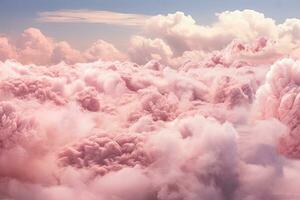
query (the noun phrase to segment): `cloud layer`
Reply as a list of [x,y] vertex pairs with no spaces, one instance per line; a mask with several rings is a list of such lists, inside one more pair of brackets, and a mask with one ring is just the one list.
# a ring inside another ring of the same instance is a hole
[[[276,24],[275,20],[266,17],[261,13],[251,10],[245,10],[243,11],[227,11],[217,14],[218,20],[210,26],[198,25],[192,17],[181,12],[177,12],[173,14],[155,16],[149,19],[145,26],[146,35],[157,40],[160,39],[170,48],[173,54],[170,53],[169,60],[173,59],[177,57],[181,57],[186,53],[192,51],[209,53],[212,51],[218,51],[224,48],[233,41],[237,40],[243,43],[252,43],[260,38],[267,38],[271,46],[261,54],[265,54],[269,57],[274,56],[274,57],[288,55],[295,57],[299,54],[299,43],[297,31],[299,31],[300,19],[287,19],[283,24]],[[147,48],[147,44],[145,44],[143,48]],[[149,47],[150,52],[154,50]]]
[[[210,25],[199,25],[192,17],[181,12],[166,15],[148,16],[142,16],[131,14],[116,13],[105,11],[97,11],[81,10],[73,11],[64,10],[40,13],[40,20],[47,22],[53,21],[69,23],[74,21],[108,23],[118,25],[134,25],[142,27],[142,33],[132,36],[128,43],[128,47],[125,52],[121,52],[113,45],[101,40],[96,41],[91,47],[86,50],[81,52],[75,49],[65,41],[55,41],[55,39],[46,36],[39,30],[34,28],[30,28],[24,31],[15,42],[12,38],[0,37],[0,44],[1,60],[11,59],[15,59],[24,64],[55,64],[63,61],[67,63],[75,63],[99,60],[121,60],[123,61],[127,59],[138,64],[144,64],[153,59],[170,66],[177,67],[193,62],[203,65],[209,65],[206,58],[211,57],[220,57],[224,52],[228,52],[224,59],[227,64],[235,64],[231,60],[238,60],[245,63],[250,62],[263,62],[271,64],[279,58],[287,56],[298,59],[299,49],[300,40],[299,35],[300,19],[287,19],[281,24],[277,24],[273,19],[266,17],[261,13],[252,10],[234,11],[227,11],[217,14],[217,21]],[[231,53],[228,48],[235,48]],[[248,45],[257,45],[259,46],[245,47]]]
[[12,200],[67,200],[71,199],[88,200],[197,200],[201,199],[224,200],[299,199],[299,142],[299,107],[300,63],[298,59],[298,19],[289,19],[279,25],[262,14],[254,11],[247,10],[219,13],[217,22],[210,26],[197,25],[191,17],[179,12],[165,16],[159,15],[148,20],[144,28],[144,34],[132,36],[127,54],[120,52],[113,45],[99,39],[85,51],[78,51],[64,41],[56,41],[34,28],[26,29],[16,41],[4,37],[0,38],[0,122],[0,198]]
[[8,38],[4,37],[0,37],[0,44],[1,60],[14,59],[19,61],[24,64],[30,64],[45,65],[56,64],[60,62],[65,62],[69,64],[99,60],[100,59],[105,61],[110,60],[123,60],[127,57],[119,51],[111,44],[107,42],[102,40],[98,40],[87,49],[82,52],[70,46],[70,44],[65,41],[57,42],[53,39],[44,35],[39,29],[33,28],[27,28],[15,42],[10,42]]
[[127,26],[142,26],[144,23],[150,16],[139,14],[123,13],[107,11],[87,10],[60,10],[56,11],[41,12],[37,14],[39,15],[38,21],[42,22],[63,23],[99,23],[116,25]]

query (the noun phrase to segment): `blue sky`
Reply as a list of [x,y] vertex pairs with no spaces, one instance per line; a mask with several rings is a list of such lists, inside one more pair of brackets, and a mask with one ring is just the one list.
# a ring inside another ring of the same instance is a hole
[[41,29],[45,34],[60,40],[65,40],[79,48],[84,48],[97,39],[103,39],[113,43],[122,48],[126,45],[128,39],[131,35],[140,31],[137,27],[113,25],[101,24],[97,23],[93,24],[89,23],[57,23],[41,22],[37,20],[39,12],[54,11],[65,9],[74,10],[82,9],[114,11],[112,12],[132,13],[150,15],[173,13],[177,11],[182,11],[190,15],[200,24],[208,24],[215,20],[215,13],[227,10],[235,10],[252,9],[263,13],[268,17],[274,18],[277,22],[281,22],[288,18],[300,18],[300,4],[299,0],[211,0],[207,1],[197,0],[155,0],[151,1],[133,0],[0,0],[0,32],[8,35],[15,36],[19,34],[25,29],[29,27],[35,27]]

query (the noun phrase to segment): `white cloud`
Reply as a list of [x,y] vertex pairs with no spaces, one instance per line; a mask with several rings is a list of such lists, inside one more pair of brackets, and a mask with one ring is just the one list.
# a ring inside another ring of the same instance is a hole
[[139,14],[123,13],[107,11],[95,10],[58,10],[56,11],[52,11],[42,12],[38,13],[39,16],[38,21],[45,22],[69,23],[97,23],[108,24],[128,26],[143,26],[146,20],[152,16],[150,16]]
[[143,64],[153,59],[158,60],[162,62],[167,63],[169,58],[173,57],[173,53],[169,46],[161,39],[153,39],[147,38],[140,36],[135,36],[131,38],[130,44],[129,55],[132,61],[133,61],[139,64]]

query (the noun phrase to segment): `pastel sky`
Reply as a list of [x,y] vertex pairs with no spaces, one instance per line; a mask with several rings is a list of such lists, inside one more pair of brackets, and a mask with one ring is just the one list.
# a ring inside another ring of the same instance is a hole
[[[195,0],[154,0],[150,1],[132,0],[35,0],[0,0],[0,33],[5,35],[14,36],[19,34],[25,29],[29,27],[34,27],[42,30],[45,34],[50,36],[59,40],[66,40],[79,49],[85,48],[97,39],[102,39],[112,43],[121,49],[125,49],[131,35],[138,33],[145,17],[160,14],[173,13],[177,11],[181,11],[192,16],[196,20],[198,24],[209,24],[216,19],[215,13],[221,12],[227,10],[236,10],[251,9],[263,13],[279,22],[283,21],[287,18],[300,18],[299,12],[300,6],[299,0],[267,0],[263,1],[259,0],[211,0],[207,1]],[[129,16],[118,16],[119,13],[134,14]],[[117,22],[111,18],[118,17]],[[102,19],[104,15],[111,17]],[[82,20],[74,20],[78,16]],[[132,21],[128,22],[128,17],[131,17]],[[94,20],[90,15],[97,16]],[[66,14],[72,14],[66,18]],[[56,17],[62,14],[64,11],[63,16]],[[77,16],[72,15],[77,12]],[[82,15],[86,16],[83,20]]]

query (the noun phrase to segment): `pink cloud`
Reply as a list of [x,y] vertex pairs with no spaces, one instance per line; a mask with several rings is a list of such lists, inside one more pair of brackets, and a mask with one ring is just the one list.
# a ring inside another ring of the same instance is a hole
[[[293,165],[295,161],[283,157],[276,150],[281,137],[286,133],[288,123],[279,117],[278,120],[268,118],[278,115],[264,115],[263,119],[252,118],[251,113],[259,114],[265,111],[253,109],[253,101],[272,112],[278,108],[268,101],[268,107],[264,106],[268,98],[254,99],[257,89],[264,91],[265,86],[260,87],[264,81],[268,66],[242,66],[238,68],[219,66],[210,67],[172,68],[153,61],[141,66],[128,62],[120,62],[100,61],[70,65],[63,63],[47,66],[24,65],[11,61],[1,62],[0,79],[0,92],[5,100],[0,107],[3,115],[0,119],[0,170],[0,195],[6,198],[19,199],[71,199],[79,197],[86,200],[105,199],[112,197],[127,199],[155,198],[164,200],[178,198],[191,199],[195,198],[224,199],[256,198],[271,197],[293,193],[297,194],[297,183],[292,182],[293,171],[300,168]],[[292,80],[297,83],[297,73],[288,74],[283,72],[278,82],[276,91],[286,91],[285,84]],[[273,73],[283,65],[278,62],[267,75],[267,83],[273,83]],[[257,51],[265,48],[266,41],[262,40],[258,44],[250,47],[247,51]],[[291,187],[280,187],[284,183]],[[281,99],[274,97],[274,102]],[[263,176],[257,177],[257,172]],[[124,182],[125,178],[131,181]],[[290,63],[294,61],[281,61]],[[284,70],[290,70],[287,66]]]
[[51,57],[51,62],[56,63],[63,61],[67,63],[73,63],[84,62],[85,60],[80,51],[77,50],[72,48],[67,42],[58,42],[60,43],[56,43],[54,48],[53,49]]
[[168,63],[169,59],[172,57],[173,53],[169,46],[161,39],[152,39],[139,36],[136,36],[131,39],[129,53],[131,60],[139,64],[142,64],[147,62],[153,59],[160,61],[164,63]]
[[[271,63],[278,58],[288,55],[298,59],[299,45],[299,40],[297,32],[300,24],[298,19],[287,19],[283,24],[276,24],[275,20],[269,18],[258,12],[251,10],[246,10],[240,11],[227,11],[217,14],[217,21],[209,25],[205,25],[197,24],[192,17],[181,12],[177,12],[173,14],[152,16],[143,20],[143,32],[139,35],[133,35],[129,43],[127,52],[121,52],[116,47],[109,43],[102,40],[97,41],[84,51],[80,52],[64,41],[58,42],[51,38],[44,35],[40,30],[32,28],[26,29],[15,44],[10,42],[8,38],[1,37],[1,60],[10,59],[15,59],[26,64],[32,63],[44,65],[45,64],[54,64],[63,61],[72,64],[80,62],[93,61],[100,59],[106,61],[119,60],[123,61],[128,59],[139,64],[144,64],[152,59],[157,60],[163,63],[177,67],[184,64],[201,63],[205,57],[212,57],[211,53],[217,57],[223,54],[223,58],[228,57],[225,65],[234,62],[228,60],[239,60],[234,63],[252,60],[251,63],[259,63],[266,62]],[[268,41],[266,47],[257,51],[253,51],[243,50],[239,52],[230,50],[233,43],[238,41],[242,45],[254,46],[260,38],[264,38]]]
[[123,60],[127,57],[116,49],[113,45],[101,40],[98,41],[85,51],[81,52],[75,49],[69,44],[65,41],[57,42],[53,39],[44,35],[39,29],[34,28],[30,28],[25,30],[15,44],[11,44],[8,38],[2,37],[0,41],[1,59],[3,62],[7,59],[15,59],[25,64],[34,64],[43,65],[56,64],[60,62],[65,62],[71,64],[88,61],[95,61],[100,59],[105,60]]
[[[299,19],[287,19],[283,24],[277,24],[275,20],[267,17],[263,14],[252,10],[245,10],[241,11],[237,10],[235,11],[227,11],[217,14],[217,21],[209,25],[205,25],[197,24],[192,17],[181,12],[177,12],[173,14],[153,16],[147,22],[144,28],[145,32],[143,37],[145,41],[147,37],[159,40],[171,49],[167,60],[163,58],[165,64],[173,64],[179,61],[182,63],[188,62],[191,58],[188,54],[190,55],[194,54],[202,56],[203,52],[207,54],[213,51],[219,51],[223,49],[228,50],[227,46],[235,40],[239,41],[244,44],[253,44],[261,38],[265,38],[269,41],[267,49],[259,52],[248,52],[241,53],[244,59],[258,60],[259,64],[265,59],[269,59],[269,63],[273,61],[277,58],[284,55],[290,55],[294,57],[298,57],[297,55],[299,43],[297,31],[298,31]],[[165,58],[165,47],[161,47],[161,56]],[[200,59],[193,58],[197,63]],[[144,45],[151,47],[146,42]]]
[[147,20],[150,16],[139,14],[124,13],[107,11],[99,10],[59,10],[57,11],[50,11],[42,12],[38,13],[39,15],[38,21],[42,22],[63,23],[100,23],[117,25],[130,26],[142,26],[145,20]]
[[16,45],[18,49],[18,59],[25,63],[32,63],[41,64],[41,65],[49,63],[54,46],[53,40],[49,38],[44,35],[43,34],[40,30],[33,28],[29,28],[23,32],[19,40]]
[[192,50],[215,50],[223,48],[233,40],[233,39],[238,38],[246,42],[252,41],[259,37],[264,37],[273,38],[273,33],[276,28],[275,21],[269,18],[265,18],[263,14],[250,10],[246,10],[242,11],[236,11],[230,12],[228,11],[218,14],[218,21],[209,26],[198,25],[192,17],[180,12],[172,14],[155,16],[149,19],[145,28],[148,34],[163,38],[176,52],[178,55],[185,51]]
[[184,199],[188,200],[209,199],[221,200],[262,199],[278,199],[299,197],[299,105],[300,65],[297,59],[298,45],[298,19],[290,19],[280,24],[258,12],[247,10],[220,13],[216,22],[210,26],[197,25],[193,18],[182,13],[155,16],[146,23],[145,32],[132,37],[127,54],[121,52],[112,45],[102,40],[97,41],[85,51],[76,50],[65,41],[57,41],[44,35],[39,29],[29,28],[14,42],[5,37],[0,37],[0,148],[0,198],[18,200],[54,200],[61,199],[104,200],[111,199],[134,200],[148,199],[167,200]]
[[4,60],[8,58],[12,59],[16,58],[16,54],[15,49],[10,43],[8,39],[4,37],[0,37],[0,60]]
[[257,94],[259,115],[260,118],[268,118],[275,117],[289,127],[289,133],[282,139],[279,147],[281,152],[291,157],[299,158],[299,147],[298,149],[299,141],[298,137],[299,131],[299,113],[298,115],[299,105],[298,88],[300,83],[299,78],[299,61],[294,61],[289,59],[285,59],[276,63],[272,66],[270,71],[267,75],[266,84],[262,86],[259,90]]
[[89,61],[95,61],[99,59],[100,58],[105,61],[114,60],[125,60],[127,56],[122,53],[111,44],[102,40],[99,40],[92,44],[92,46],[87,49],[84,53],[84,57]]

